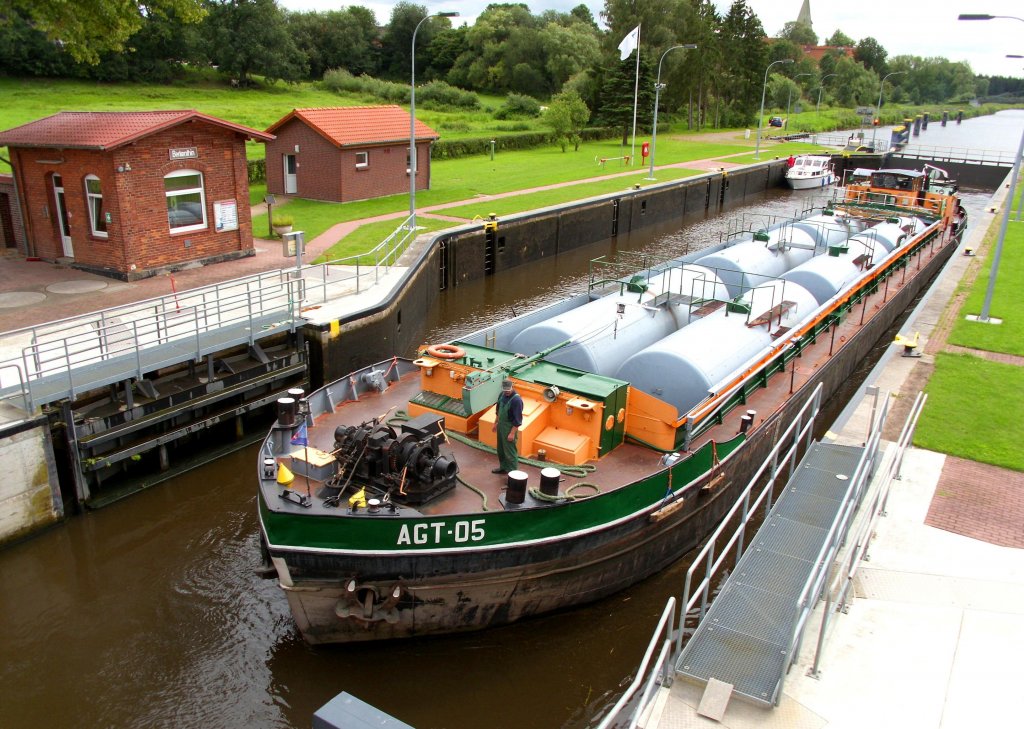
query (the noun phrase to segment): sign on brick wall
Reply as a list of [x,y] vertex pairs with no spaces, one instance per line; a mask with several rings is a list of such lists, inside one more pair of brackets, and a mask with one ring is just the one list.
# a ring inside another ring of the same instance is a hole
[[173,161],[174,160],[193,159],[198,158],[198,153],[197,148],[193,147],[187,148],[175,148],[169,149],[169,159]]

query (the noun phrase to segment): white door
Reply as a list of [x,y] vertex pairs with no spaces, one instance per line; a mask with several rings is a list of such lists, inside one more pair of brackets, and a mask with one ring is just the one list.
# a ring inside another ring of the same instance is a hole
[[62,183],[62,179],[60,175],[53,175],[53,182],[56,206],[57,219],[60,233],[64,257],[74,258],[70,229],[70,225],[65,203],[64,189]]
[[284,163],[284,190],[285,194],[297,194],[297,163],[295,154],[284,155],[283,161]]

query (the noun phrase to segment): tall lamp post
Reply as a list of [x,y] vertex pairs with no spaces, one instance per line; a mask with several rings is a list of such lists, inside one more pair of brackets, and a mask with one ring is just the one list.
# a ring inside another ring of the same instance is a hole
[[671,47],[664,51],[659,61],[655,87],[656,97],[655,95],[653,122],[649,175],[648,180],[654,180],[655,155],[656,149],[657,123],[660,90],[664,87],[660,82],[660,76],[662,67],[662,63],[665,57],[670,51],[681,48],[686,49],[697,49],[697,44],[679,44]]
[[[786,131],[788,132],[788,126],[790,114],[791,105],[792,89],[791,85],[788,90],[787,107],[787,112],[785,122],[784,121]],[[793,78],[794,84],[796,79],[802,76],[810,76],[814,74],[810,73],[802,73],[800,74],[796,74]]]
[[[882,78],[880,85],[880,88],[878,104],[876,108],[876,112],[880,123],[880,110],[882,102],[882,96],[885,80],[892,76],[897,75],[905,74],[908,72],[891,72]],[[874,148],[877,130],[877,126],[873,125],[872,148]]]
[[411,85],[410,108],[410,142],[409,149],[410,199],[409,230],[414,231],[416,227],[416,202],[417,152],[415,142],[415,63],[416,35],[424,22],[433,17],[443,17],[447,18],[460,16],[458,12],[440,12],[427,15],[418,22],[412,35],[411,48]]
[[762,131],[763,121],[763,116],[766,88],[768,74],[771,67],[777,64],[784,64],[793,63],[794,59],[780,59],[769,64],[765,72],[765,76],[762,91],[762,97],[760,111],[758,119],[758,129],[755,150],[755,160],[759,160],[759,149]]
[[[991,321],[989,315],[1002,249],[1009,220],[1010,210],[1016,190],[1016,185],[1020,167],[1021,157],[1024,152],[1024,133],[1022,133],[1011,174],[1011,180],[1002,220],[994,254],[984,301],[981,312],[976,319],[980,322],[987,323]],[[959,14],[958,20],[989,20],[998,18],[1013,19],[1024,22],[1024,18],[1013,16],[996,16],[985,14]],[[1020,217],[1020,209],[1018,209],[1018,220]]]
[[820,116],[820,104],[824,81],[828,78],[833,77],[839,75],[835,73],[831,73],[821,78],[820,83],[818,96],[816,110],[816,116]]

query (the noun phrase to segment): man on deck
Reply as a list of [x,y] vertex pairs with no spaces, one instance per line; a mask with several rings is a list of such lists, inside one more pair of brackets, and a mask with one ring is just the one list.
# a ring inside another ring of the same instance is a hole
[[491,430],[497,432],[497,440],[496,447],[499,460],[499,467],[491,471],[496,474],[504,474],[518,468],[518,429],[522,425],[523,401],[519,394],[515,392],[512,380],[505,379],[502,383],[502,392],[496,403],[496,420]]

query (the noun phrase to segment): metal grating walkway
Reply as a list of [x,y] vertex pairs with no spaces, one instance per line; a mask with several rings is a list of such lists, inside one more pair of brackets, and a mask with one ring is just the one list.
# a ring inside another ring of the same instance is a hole
[[797,603],[813,574],[833,523],[838,519],[852,487],[854,474],[865,448],[818,443],[811,446],[753,540],[675,663],[678,674],[705,683],[712,677],[733,685],[735,693],[760,703],[773,704],[785,672],[791,640],[803,606]]

